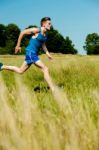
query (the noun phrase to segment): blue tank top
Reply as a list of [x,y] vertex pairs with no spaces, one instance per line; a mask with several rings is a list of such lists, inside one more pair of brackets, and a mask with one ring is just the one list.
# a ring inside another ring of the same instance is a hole
[[31,38],[27,47],[26,46],[26,51],[31,51],[33,53],[37,54],[38,51],[41,46],[45,43],[47,39],[47,35],[44,36],[41,32],[41,31],[37,34],[39,35],[35,38],[31,37]]

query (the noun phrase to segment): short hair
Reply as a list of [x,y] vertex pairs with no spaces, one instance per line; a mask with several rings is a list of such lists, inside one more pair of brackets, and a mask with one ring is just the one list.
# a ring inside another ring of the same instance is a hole
[[51,20],[51,18],[49,17],[43,17],[41,20],[40,25],[41,23],[41,27],[42,26],[44,22],[49,20],[50,22]]

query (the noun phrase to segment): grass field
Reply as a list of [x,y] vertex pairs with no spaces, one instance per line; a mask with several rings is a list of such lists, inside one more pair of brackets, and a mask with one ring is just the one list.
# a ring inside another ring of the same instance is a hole
[[[47,83],[44,81],[42,72],[37,68],[33,65],[25,74],[21,75],[16,74],[12,72],[4,71],[0,72],[0,150],[99,150],[99,56],[78,56],[57,54],[53,54],[53,61],[48,61],[45,55],[40,56],[41,60],[49,67],[50,74],[56,86],[55,92],[53,94],[47,87]],[[20,66],[24,60],[24,56],[0,56],[0,62],[3,62],[4,64]]]

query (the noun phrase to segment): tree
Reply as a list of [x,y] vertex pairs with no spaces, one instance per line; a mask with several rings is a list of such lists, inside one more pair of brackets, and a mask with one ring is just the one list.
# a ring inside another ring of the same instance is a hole
[[19,27],[17,25],[13,24],[9,24],[6,28],[6,33],[5,31],[6,37],[6,47],[7,53],[12,54],[14,53],[14,51],[17,41],[20,31]]
[[63,53],[66,54],[77,54],[78,53],[76,49],[73,47],[76,45],[72,44],[72,42],[68,36],[67,36],[65,40],[64,46],[63,49]]
[[58,31],[53,28],[52,28],[50,32],[48,33],[48,37],[47,46],[50,52],[54,52],[57,53],[62,51],[62,48],[63,38],[58,32]]
[[4,47],[5,46],[6,36],[5,34],[6,26],[5,26],[2,24],[0,24],[0,47]]
[[51,31],[48,33],[48,37],[47,46],[49,50],[49,51],[57,53],[72,54],[76,54],[77,52],[78,51],[74,48],[74,44],[73,46],[71,39],[70,41],[69,37],[65,37],[67,38],[65,40],[64,37],[56,30],[52,27]]
[[[15,24],[9,24],[6,26],[5,26],[1,24],[0,27],[0,54],[14,54],[15,48],[20,32],[20,31],[19,27]],[[74,44],[73,46],[71,39],[70,41],[69,37],[64,38],[59,32],[52,27],[52,28],[50,32],[48,32],[48,41],[46,42],[48,50],[51,52],[57,53],[72,54],[76,54],[77,52],[78,51],[74,48]],[[21,46],[23,50],[22,51],[22,55],[24,52],[25,48],[27,45],[29,41],[29,40],[33,34],[29,35],[27,35],[23,37],[21,42]],[[38,27],[34,25],[30,25],[25,29],[33,27]],[[39,51],[39,55],[40,54],[44,51],[40,50],[42,51]]]
[[82,47],[88,52],[86,53],[90,55],[93,54],[99,54],[99,35],[96,33],[91,33],[93,34],[88,34],[86,38],[85,45]]

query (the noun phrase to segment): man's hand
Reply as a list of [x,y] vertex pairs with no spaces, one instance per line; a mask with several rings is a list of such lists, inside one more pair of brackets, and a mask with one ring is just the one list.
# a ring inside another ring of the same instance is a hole
[[48,55],[48,57],[50,60],[54,60],[53,59],[51,55]]
[[46,53],[47,57],[51,60],[53,59],[49,52],[47,51]]
[[21,47],[20,46],[16,46],[15,49],[15,54],[19,52],[21,52]]

